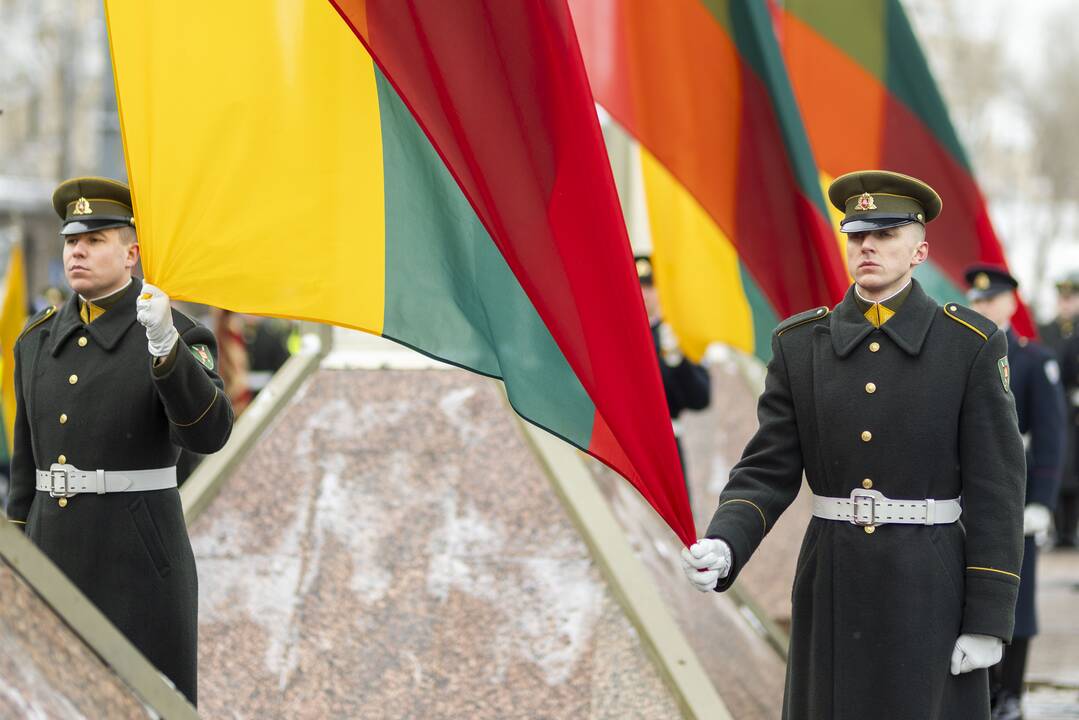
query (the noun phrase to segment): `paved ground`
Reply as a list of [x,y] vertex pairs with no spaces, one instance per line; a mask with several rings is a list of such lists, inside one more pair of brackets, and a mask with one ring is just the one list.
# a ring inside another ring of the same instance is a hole
[[1038,609],[1041,634],[1032,641],[1027,680],[1032,684],[1025,701],[1025,717],[1029,720],[1044,720],[1079,719],[1079,550],[1043,552],[1039,561]]

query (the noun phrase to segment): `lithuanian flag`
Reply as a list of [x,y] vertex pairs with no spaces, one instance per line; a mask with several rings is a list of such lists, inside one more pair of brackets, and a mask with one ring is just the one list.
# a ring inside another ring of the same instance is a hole
[[[944,200],[943,212],[930,228],[930,261],[916,272],[929,292],[942,302],[963,297],[965,266],[978,262],[1006,264],[1004,252],[994,231],[985,202],[919,44],[899,0],[783,0],[778,26],[784,57],[820,170],[834,177],[853,170],[880,168],[906,173],[932,184]],[[1027,310],[1022,304],[1013,322],[1018,332],[1031,336],[1035,329]]]
[[690,356],[698,356],[708,342],[719,340],[766,357],[770,350],[767,339],[779,318],[816,306],[835,304],[850,285],[816,169],[775,38],[770,15],[765,3],[717,0],[569,0],[596,100],[640,143],[652,233],[656,279],[664,311]]
[[368,331],[485,375],[503,379],[512,405],[522,416],[594,455],[627,477],[687,544],[695,535],[646,317],[594,107],[565,0],[376,1],[344,0],[146,2],[142,0],[106,0],[121,122],[146,276],[172,296],[248,313],[310,319]]
[[[8,254],[7,263],[0,289],[0,350],[0,396],[2,400],[0,407],[0,416],[3,422],[3,434],[0,439],[6,449],[12,449],[16,407],[14,388],[14,360],[13,349],[27,318],[28,302],[25,269],[22,249],[19,244],[14,244]],[[7,457],[6,451],[0,456]]]

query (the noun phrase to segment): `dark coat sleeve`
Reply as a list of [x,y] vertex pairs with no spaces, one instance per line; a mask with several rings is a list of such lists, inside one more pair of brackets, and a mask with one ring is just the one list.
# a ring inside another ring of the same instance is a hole
[[9,519],[20,526],[24,526],[36,491],[36,465],[33,453],[30,429],[27,417],[21,377],[22,365],[20,361],[20,345],[16,344],[14,352],[14,389],[16,401],[16,411],[11,460],[11,472],[6,513]]
[[1050,376],[1048,364],[1054,362],[1046,353],[1031,370],[1031,382],[1027,389],[1028,394],[1029,428],[1031,441],[1027,479],[1026,499],[1028,503],[1037,503],[1050,508],[1054,507],[1065,451],[1065,426],[1066,420],[1065,397],[1059,378],[1055,382]]
[[223,382],[215,370],[196,359],[192,348],[199,345],[205,346],[213,359],[213,368],[217,364],[217,346],[213,333],[203,326],[188,322],[189,327],[181,331],[174,355],[163,372],[153,372],[154,383],[170,423],[170,435],[176,445],[196,453],[207,454],[215,452],[223,447],[230,436],[233,423],[233,410],[224,390]]
[[772,359],[768,365],[765,387],[758,404],[759,428],[747,445],[739,462],[731,471],[729,482],[721,494],[719,504],[705,536],[724,540],[732,548],[733,562],[730,574],[716,585],[717,592],[730,587],[757,547],[782,513],[795,499],[800,488],[803,471],[803,461],[788,373],[778,336],[772,335]]
[[683,358],[679,364],[674,366],[668,365],[660,354],[659,362],[662,379],[671,417],[676,417],[684,410],[701,410],[707,408],[710,402],[710,394],[711,390],[710,377],[706,368],[693,362],[687,358]]
[[997,330],[982,347],[972,363],[960,416],[960,455],[963,507],[962,522],[966,530],[966,569],[965,596],[961,632],[990,635],[1011,641],[1023,550],[1023,514],[1026,472],[1024,447],[1018,429],[1014,399],[1002,381],[999,361],[1007,355],[1006,334]]

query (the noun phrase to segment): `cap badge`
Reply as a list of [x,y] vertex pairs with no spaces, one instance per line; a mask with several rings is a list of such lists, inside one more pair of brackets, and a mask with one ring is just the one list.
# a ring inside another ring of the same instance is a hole
[[648,276],[652,271],[651,264],[648,260],[642,259],[638,259],[635,264],[638,276],[640,278]]
[[72,214],[75,215],[88,215],[94,213],[88,200],[84,197],[80,197],[76,202]]
[[978,273],[974,279],[974,285],[976,289],[983,290],[990,288],[990,279],[986,273]]
[[859,197],[855,210],[862,211],[873,210],[877,209],[873,197],[870,193],[866,192]]

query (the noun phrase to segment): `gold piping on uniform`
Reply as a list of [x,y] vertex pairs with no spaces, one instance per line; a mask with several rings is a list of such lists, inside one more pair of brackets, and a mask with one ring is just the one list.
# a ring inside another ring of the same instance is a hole
[[831,310],[827,306],[823,306],[816,309],[811,316],[798,321],[788,326],[783,328],[777,332],[777,336],[780,336],[787,331],[800,326],[809,322],[827,317]]
[[55,306],[50,305],[43,316],[35,322],[34,322],[23,330],[18,339],[20,339],[28,332],[42,323],[50,317],[56,310]]
[[946,305],[944,309],[946,315],[961,324],[965,326],[980,336],[985,340],[988,341],[988,336],[972,325],[968,323],[952,313]]
[[25,525],[26,521],[15,520],[13,519],[8,519],[8,521],[12,523],[17,524]]
[[990,572],[1002,574],[1008,576],[1013,577],[1017,580],[1021,580],[1020,576],[1014,573],[993,568],[983,567],[967,566],[965,570],[970,570]]
[[752,506],[757,510],[761,517],[765,536],[767,532],[767,522],[764,514],[760,507],[751,501],[744,499],[731,499],[720,504],[719,508],[720,508],[729,503],[736,503],[738,502],[748,504]]
[[170,420],[174,426],[181,428],[190,427],[196,424],[203,419],[213,406],[220,392],[215,385],[215,393],[213,398],[208,406],[199,417],[190,423],[182,424]]
[[[132,210],[131,206],[121,201],[112,199],[104,198],[80,198],[92,203],[99,202],[110,203]],[[76,201],[72,201],[69,205],[78,202]]]
[[881,192],[874,192],[870,193],[864,193],[856,195],[853,195],[847,198],[846,202],[856,198],[860,198],[862,194],[869,194],[875,197],[880,196],[894,197],[912,200],[918,203],[917,199],[911,196]]

